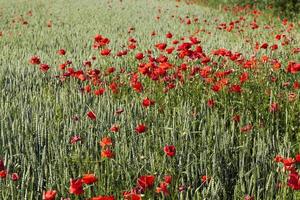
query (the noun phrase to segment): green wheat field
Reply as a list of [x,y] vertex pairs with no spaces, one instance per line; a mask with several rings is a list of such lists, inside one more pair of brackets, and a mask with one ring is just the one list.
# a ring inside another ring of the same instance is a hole
[[296,20],[279,19],[264,11],[242,6],[213,8],[190,1],[148,0],[0,0],[0,200],[29,200],[33,199],[54,200],[119,200],[193,199],[230,200],[300,200],[300,100],[300,23]]

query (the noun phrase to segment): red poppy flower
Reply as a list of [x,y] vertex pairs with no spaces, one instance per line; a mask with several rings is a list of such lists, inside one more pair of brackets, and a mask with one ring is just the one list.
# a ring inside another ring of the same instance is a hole
[[267,43],[263,43],[260,48],[265,49],[269,48],[268,47],[268,44]]
[[91,198],[91,200],[115,200],[115,197],[113,196],[99,196]]
[[213,99],[209,99],[207,102],[207,106],[211,108],[215,105],[215,103]]
[[115,124],[116,125],[112,125],[112,127],[110,129],[111,132],[118,132],[120,128],[119,126]]
[[155,180],[155,176],[151,175],[145,175],[140,177],[139,177],[137,181],[137,185],[143,188],[144,189],[145,189],[153,187]]
[[298,89],[300,89],[300,83],[297,81],[296,80],[293,84],[293,88],[297,90]]
[[67,64],[65,63],[61,64],[59,66],[60,71],[61,70],[65,70],[65,69],[67,66]]
[[271,112],[275,112],[279,110],[279,106],[277,102],[276,104],[275,102],[271,104],[269,110]]
[[216,92],[219,92],[222,88],[223,87],[219,84],[214,84],[216,85],[213,85],[211,89]]
[[115,67],[108,67],[106,70],[106,75],[113,74],[111,73],[115,72],[116,68],[115,70]]
[[176,152],[176,149],[174,145],[168,145],[164,147],[164,151],[167,156],[171,157],[175,156]]
[[270,47],[272,51],[273,49],[273,51],[279,48],[278,47],[278,46],[279,45],[275,44]]
[[84,88],[84,90],[86,93],[90,93],[91,91],[91,86],[90,85],[86,85]]
[[56,190],[47,190],[49,191],[44,191],[43,194],[43,200],[54,200],[56,198],[57,192]]
[[93,183],[97,182],[98,179],[97,178],[94,174],[85,174],[84,176],[83,174],[82,181],[82,182],[88,185],[93,184]]
[[165,50],[167,53],[167,54],[171,54],[175,49],[175,47],[172,47],[168,48]]
[[127,55],[127,51],[125,50],[126,51],[121,51],[117,52],[116,56],[117,55],[119,57],[126,55]]
[[240,115],[235,115],[232,117],[233,121],[235,121],[237,123],[241,122],[240,121]]
[[104,49],[99,53],[103,56],[108,56],[110,54],[111,50],[109,49]]
[[164,181],[169,184],[171,184],[172,178],[172,176],[168,175],[164,177]]
[[7,171],[5,170],[1,170],[0,173],[0,178],[4,179],[4,177],[5,179],[7,175]]
[[136,92],[141,93],[143,90],[143,84],[142,86],[141,82],[136,81],[131,83],[132,87]]
[[275,37],[276,40],[280,40],[282,36],[283,35],[277,34]]
[[108,148],[106,149],[101,151],[101,157],[104,158],[114,158],[114,153]]
[[96,120],[96,116],[94,112],[90,111],[87,113],[88,118],[90,118],[92,120]]
[[144,107],[148,107],[154,105],[155,103],[155,101],[150,99],[150,98],[147,97],[143,99],[142,104]]
[[162,182],[158,185],[160,186],[156,188],[156,193],[163,193],[163,195],[168,196],[170,194],[168,188],[168,186],[169,184],[165,182]]
[[205,175],[201,177],[202,184],[206,183],[210,178],[207,176]]
[[12,173],[11,175],[11,179],[14,181],[16,181],[20,179],[20,176],[16,173]]
[[179,43],[179,41],[177,40],[172,41],[172,44],[176,44],[175,45]]
[[61,55],[65,55],[66,53],[67,52],[63,49],[61,49],[57,51],[57,54]]
[[242,133],[243,132],[248,132],[252,130],[252,125],[250,124],[248,124],[246,125],[240,129]]
[[172,38],[173,37],[172,33],[168,32],[166,35],[166,38]]
[[140,60],[144,58],[144,57],[143,53],[137,53],[135,57],[137,60]]
[[161,51],[163,51],[167,46],[167,44],[165,43],[159,43],[154,46]]
[[283,158],[282,162],[286,168],[287,167],[292,166],[295,162],[296,161],[292,158]]
[[287,71],[293,74],[297,74],[295,73],[300,72],[300,63],[296,63],[290,62],[288,65]]
[[274,161],[278,163],[283,161],[283,157],[280,155],[276,155],[274,159]]
[[111,146],[112,144],[112,139],[109,137],[106,137],[102,138],[102,139],[99,143],[102,148],[106,147],[107,146]]
[[147,128],[145,124],[141,124],[137,125],[137,127],[135,129],[136,132],[140,134],[141,133],[143,133],[147,131]]
[[92,64],[91,61],[87,61],[89,60],[85,61],[84,60],[83,65],[85,67],[91,67]]
[[123,194],[124,200],[142,200],[141,196],[142,195],[138,194],[131,192],[124,192]]
[[119,90],[118,89],[118,84],[116,82],[112,82],[109,86],[110,90],[111,88],[112,93],[117,94]]
[[95,49],[99,49],[99,48],[107,45],[108,43],[109,45],[110,40],[107,38],[99,34],[98,34],[94,37],[94,41],[93,48]]
[[77,76],[78,79],[82,81],[85,81],[86,80],[86,76],[83,74],[81,74]]
[[295,159],[296,163],[300,163],[300,154],[297,154],[295,157]]
[[249,77],[248,73],[246,72],[244,72],[244,74],[243,72],[239,78],[241,83],[243,83],[247,81]]
[[232,92],[237,93],[241,93],[242,91],[241,86],[239,85],[231,85],[230,90]]
[[81,137],[78,135],[74,135],[76,136],[72,136],[70,140],[70,143],[73,144],[77,143],[77,142],[81,141]]
[[47,72],[50,68],[51,67],[47,64],[40,64],[40,70],[43,72]]
[[105,88],[100,88],[96,90],[94,90],[94,93],[96,96],[103,95],[105,91]]
[[290,173],[289,176],[288,182],[288,186],[294,190],[300,190],[300,177],[298,173],[296,172],[292,172],[294,173]]
[[71,179],[70,182],[70,186],[69,191],[71,194],[80,195],[84,193],[83,187],[82,184],[82,180],[80,179]]
[[132,42],[129,46],[128,44],[128,48],[131,49],[135,49],[136,47],[137,46],[133,43]]
[[30,63],[34,65],[37,65],[41,63],[40,58],[37,56],[32,56],[30,60]]

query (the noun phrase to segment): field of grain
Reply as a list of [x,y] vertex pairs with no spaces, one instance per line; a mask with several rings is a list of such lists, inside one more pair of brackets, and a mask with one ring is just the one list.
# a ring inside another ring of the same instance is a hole
[[0,0],[0,200],[54,199],[127,200],[181,199],[244,200],[287,200],[300,199],[300,144],[300,22],[274,17],[263,11],[240,7],[214,9],[184,1],[158,0],[18,0],[10,1]]

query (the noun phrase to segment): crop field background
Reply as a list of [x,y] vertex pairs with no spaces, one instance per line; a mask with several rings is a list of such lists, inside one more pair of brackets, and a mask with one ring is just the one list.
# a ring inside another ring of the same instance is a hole
[[300,178],[298,172],[300,161],[300,21],[283,19],[246,6],[215,9],[185,1],[153,0],[16,0],[10,1],[0,0],[0,200],[45,199],[80,199],[103,200],[124,199],[128,200],[151,199],[242,199],[246,200],[267,199],[287,200],[300,199]]

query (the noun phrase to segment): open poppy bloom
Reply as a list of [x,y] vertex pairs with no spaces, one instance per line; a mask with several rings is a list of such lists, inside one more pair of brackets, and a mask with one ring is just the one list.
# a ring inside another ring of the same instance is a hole
[[300,190],[300,177],[298,173],[297,172],[293,172],[289,174],[288,185],[290,187],[294,190]]
[[105,88],[100,88],[96,90],[95,89],[94,93],[96,96],[103,95],[105,91]]
[[169,184],[171,184],[172,178],[172,176],[168,175],[164,177],[164,181]]
[[110,129],[111,132],[118,132],[120,129],[121,128],[117,125],[116,124],[112,125],[112,127]]
[[104,158],[114,158],[114,153],[110,150],[112,149],[107,148],[107,149],[101,151],[101,157]]
[[92,184],[96,182],[98,180],[94,174],[84,174],[82,178],[82,182],[88,185]]
[[37,65],[41,63],[40,58],[37,56],[32,56],[30,60],[30,63],[34,65]]
[[165,182],[161,182],[157,188],[156,187],[156,192],[159,193],[163,193],[163,195],[168,196],[170,194],[168,188],[168,186],[169,184]]
[[213,99],[209,99],[207,102],[207,106],[211,108],[215,105],[215,103]]
[[109,49],[104,49],[99,53],[103,56],[108,56],[110,54],[111,50]]
[[170,38],[169,39],[173,37],[172,33],[168,32],[166,35],[166,38]]
[[84,193],[82,182],[82,179],[71,179],[70,182],[69,193],[72,194],[76,195],[80,195]]
[[0,173],[0,178],[4,179],[4,177],[5,179],[7,175],[7,171],[5,170],[1,170]]
[[135,57],[137,60],[142,60],[144,57],[143,53],[137,53]]
[[54,200],[56,198],[57,192],[56,190],[47,190],[49,191],[44,191],[43,194],[43,200]]
[[145,176],[140,176],[137,181],[137,185],[143,188],[144,189],[145,189],[153,187],[155,179],[155,176],[151,175],[143,175]]
[[106,147],[107,146],[111,146],[112,144],[112,139],[109,137],[106,137],[102,138],[102,139],[99,143],[102,148]]
[[66,53],[67,52],[63,49],[59,49],[57,52],[58,55],[65,55]]
[[137,125],[137,127],[135,129],[136,132],[140,134],[141,133],[143,133],[147,131],[147,128],[145,124],[141,124]]
[[278,103],[272,102],[274,103],[271,103],[269,110],[271,112],[277,112],[279,110],[279,106]]
[[171,157],[175,156],[176,152],[176,149],[174,145],[168,145],[164,147],[164,151],[167,156]]
[[147,97],[143,99],[142,104],[144,107],[148,107],[154,105],[155,103],[155,101]]
[[51,67],[47,64],[40,64],[40,70],[43,72],[47,72],[50,68]]

